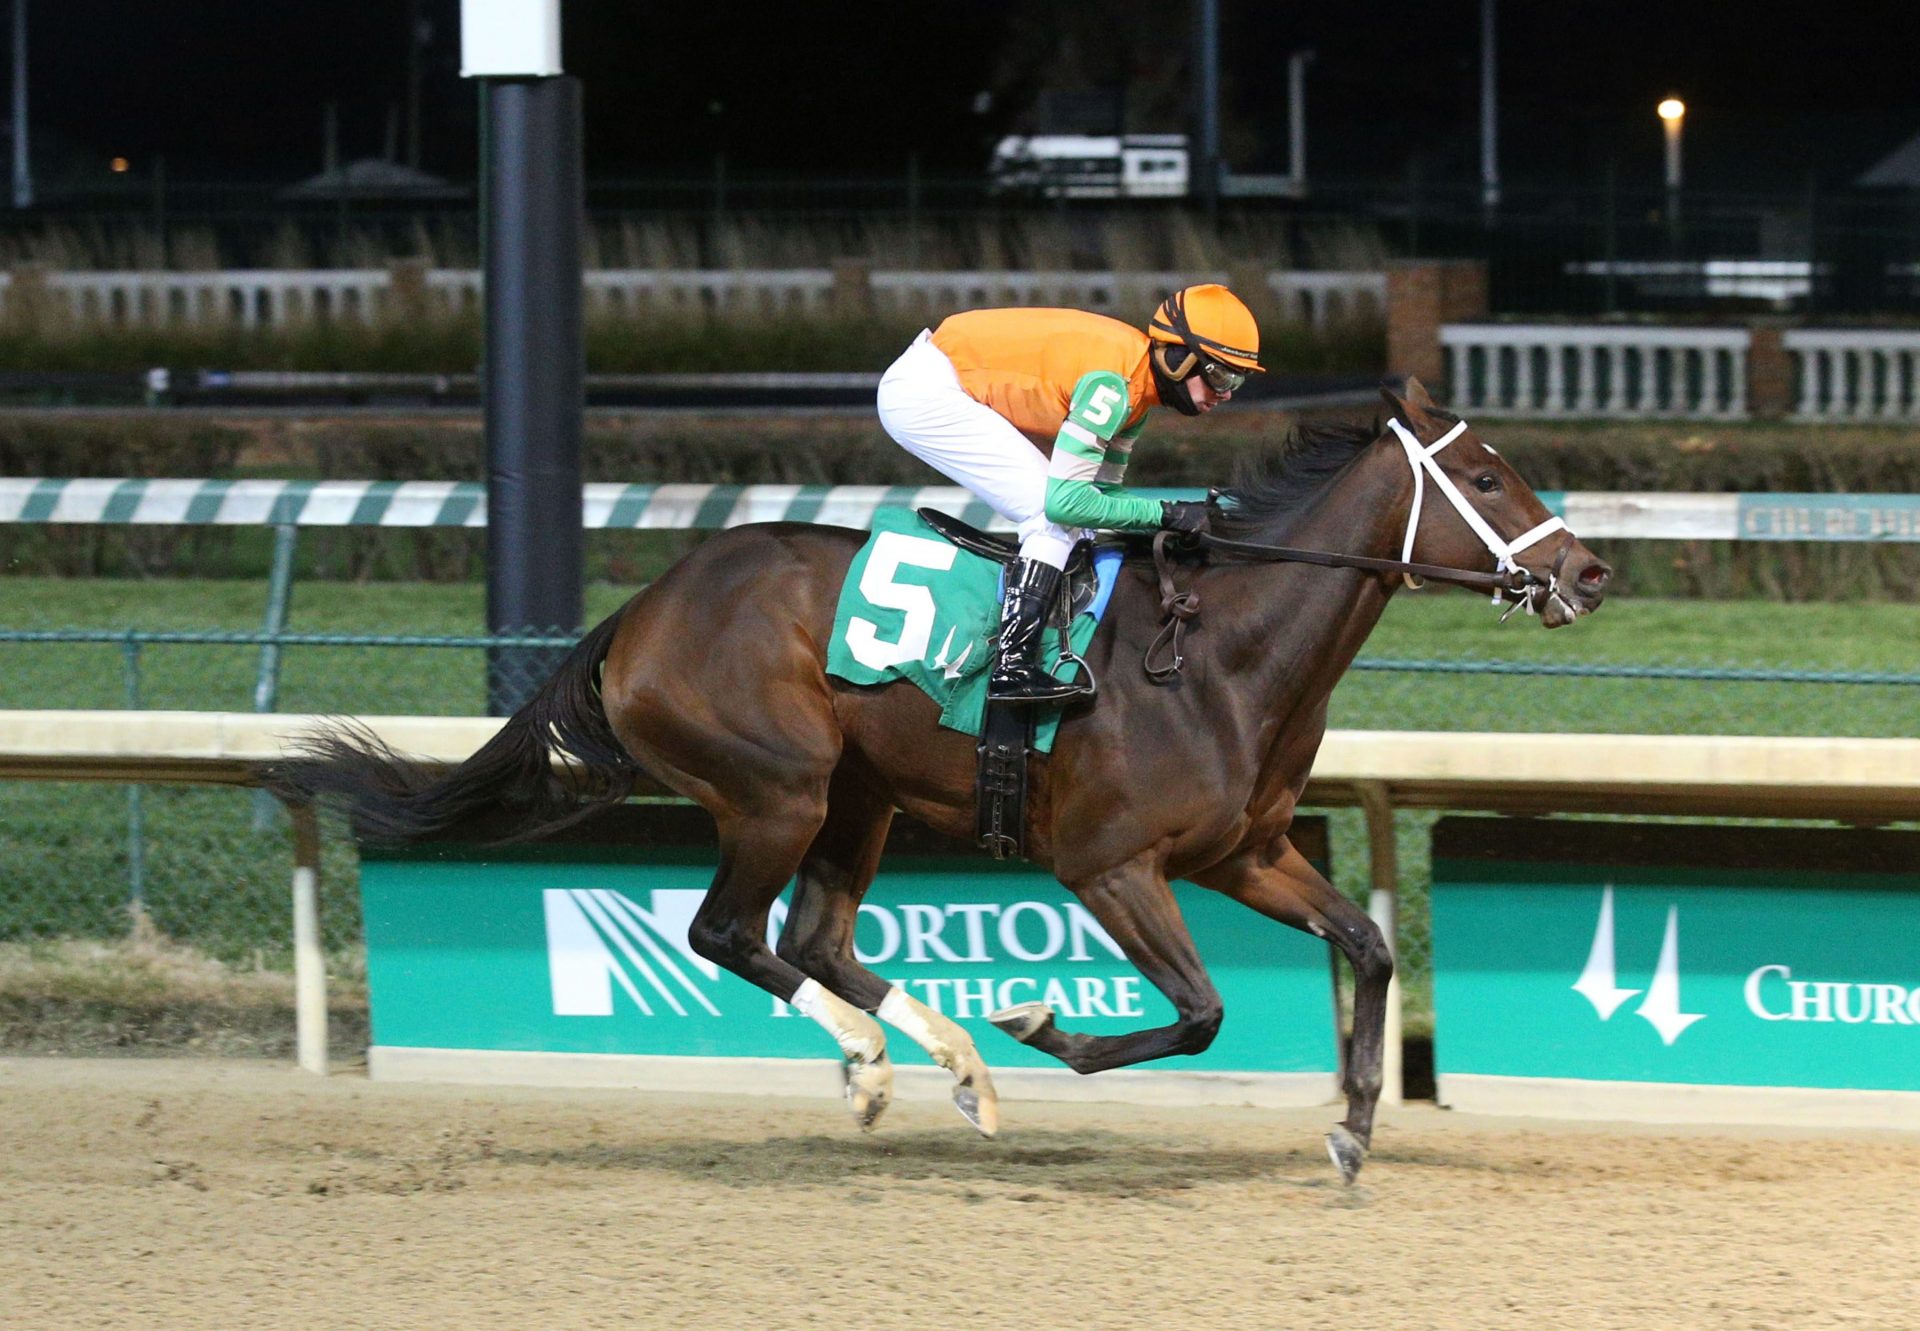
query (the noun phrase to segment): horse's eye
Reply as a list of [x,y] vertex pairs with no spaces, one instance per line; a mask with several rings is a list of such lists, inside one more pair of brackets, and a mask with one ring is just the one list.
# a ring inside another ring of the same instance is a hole
[[1491,494],[1500,488],[1497,476],[1490,472],[1481,474],[1475,478],[1475,486],[1480,492]]

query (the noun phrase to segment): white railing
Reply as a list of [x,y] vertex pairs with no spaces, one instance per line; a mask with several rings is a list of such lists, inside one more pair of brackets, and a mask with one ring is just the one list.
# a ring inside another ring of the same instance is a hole
[[[44,273],[38,280],[42,295],[54,317],[84,323],[119,325],[153,325],[205,321],[230,321],[245,327],[270,327],[317,319],[369,322],[384,313],[391,279],[385,269],[341,269],[337,270],[231,270],[202,272],[85,271]],[[17,290],[13,274],[0,272],[0,290],[12,301]]]
[[[588,317],[636,317],[641,316],[818,314],[830,309],[835,288],[832,269],[763,270],[629,270],[595,269],[584,273],[584,308]],[[480,270],[432,270],[424,281],[436,306],[444,310],[479,310],[482,299],[483,275]]]
[[1784,332],[1782,341],[1796,363],[1797,394],[1793,416],[1803,420],[1910,420],[1920,417],[1920,331],[1799,329]]
[[1441,327],[1441,341],[1447,356],[1451,403],[1457,410],[1482,415],[1743,418],[1747,415],[1747,358],[1751,336],[1748,330],[1552,325],[1452,324]]
[[1267,283],[1287,319],[1321,330],[1338,322],[1363,320],[1384,323],[1386,314],[1386,274],[1382,272],[1301,272],[1275,271],[1268,273]]
[[[954,310],[999,305],[1062,305],[1137,318],[1175,288],[1197,280],[1225,281],[1225,275],[1184,272],[976,271],[873,271],[851,264],[840,269],[742,270],[596,269],[585,274],[584,300],[589,317],[690,316],[771,316],[847,310],[931,318]],[[368,322],[393,314],[398,300],[394,269],[294,270],[42,272],[28,279],[0,271],[0,294],[10,307],[23,298],[29,279],[53,319],[130,327],[230,320],[244,327],[273,327],[317,319]],[[1374,272],[1271,272],[1266,283],[1289,320],[1320,328],[1348,319],[1381,319],[1385,308],[1385,274]],[[477,268],[422,271],[422,294],[429,308],[447,312],[479,309],[483,276]]]
[[1116,315],[1148,312],[1169,293],[1193,281],[1222,281],[1222,275],[1157,272],[1089,272],[1066,270],[965,271],[875,271],[871,283],[876,310],[885,313],[929,317],[953,310],[1005,306],[1067,306]]

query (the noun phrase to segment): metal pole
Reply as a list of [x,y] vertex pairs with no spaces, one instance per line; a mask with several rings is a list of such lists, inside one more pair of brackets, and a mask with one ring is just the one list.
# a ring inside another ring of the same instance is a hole
[[1420,160],[1417,154],[1409,157],[1407,171],[1407,252],[1410,257],[1417,257],[1421,255],[1420,226],[1422,178]]
[[28,208],[34,203],[30,165],[27,90],[27,0],[13,0],[12,95],[13,153],[12,200],[14,208]]
[[1295,198],[1305,197],[1307,179],[1305,73],[1306,67],[1315,57],[1315,51],[1296,51],[1289,57],[1289,176]]
[[1666,207],[1670,249],[1678,251],[1681,219],[1682,150],[1681,143],[1683,116],[1674,116],[1664,120]]
[[170,247],[167,222],[165,159],[163,155],[155,155],[152,174],[152,198],[153,220],[162,268],[170,266]]
[[418,169],[421,159],[423,52],[430,30],[421,10],[422,0],[409,0],[408,23],[408,59],[406,125],[406,165]]
[[1806,178],[1805,201],[1807,245],[1806,251],[1809,274],[1809,287],[1806,308],[1806,313],[1809,317],[1816,313],[1821,302],[1818,232],[1818,184],[1817,173],[1810,169]]
[[[488,625],[495,635],[578,631],[583,614],[583,531],[581,437],[584,397],[581,240],[583,207],[580,83],[569,77],[489,80],[485,284],[485,423],[488,451]],[[494,716],[515,712],[565,655],[564,649],[489,648],[488,704]]]
[[1612,314],[1618,313],[1618,231],[1617,163],[1609,158],[1605,171],[1604,259],[1605,263],[1604,291],[1605,313]]
[[1219,91],[1218,0],[1199,0],[1197,41],[1198,49],[1198,101],[1200,190],[1210,216],[1217,215],[1221,180],[1221,167],[1219,135]]
[[1481,103],[1482,137],[1481,168],[1483,191],[1483,205],[1490,217],[1501,201],[1497,151],[1496,47],[1495,16],[1495,0],[1482,0],[1481,13],[1482,54],[1481,65]]
[[[276,524],[268,603],[263,623],[263,633],[277,635],[283,631],[287,621],[298,529],[293,523]],[[281,647],[277,641],[268,641],[261,645],[253,699],[253,712],[266,713],[276,710]],[[275,800],[267,792],[260,791],[255,794],[253,821],[254,831],[264,831],[270,824]]]
[[[263,633],[278,634],[285,629],[291,592],[293,564],[298,535],[298,527],[291,523],[280,523],[275,526],[275,541],[270,576],[269,599],[263,623]],[[253,699],[253,709],[257,714],[275,711],[281,650],[279,643],[270,641],[262,644]]]
[[907,199],[909,232],[908,239],[909,268],[917,271],[919,267],[920,245],[919,241],[920,217],[920,187],[919,154],[914,152],[909,154],[907,165]]
[[[146,912],[144,896],[144,828],[143,787],[136,783],[128,786],[128,818],[127,849],[129,888],[129,916],[137,929]],[[130,630],[122,644],[125,700],[128,711],[137,711],[140,707],[140,662],[141,644]]]

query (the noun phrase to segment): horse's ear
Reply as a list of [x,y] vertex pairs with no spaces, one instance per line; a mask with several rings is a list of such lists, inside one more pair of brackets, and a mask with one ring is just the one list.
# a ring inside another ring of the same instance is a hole
[[1407,375],[1407,377],[1390,377],[1384,380],[1380,391],[1385,402],[1410,428],[1414,425],[1418,416],[1422,416],[1438,406],[1418,379]]

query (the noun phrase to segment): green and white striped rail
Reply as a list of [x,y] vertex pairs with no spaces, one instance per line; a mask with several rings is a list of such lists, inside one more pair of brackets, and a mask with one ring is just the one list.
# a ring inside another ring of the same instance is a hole
[[[439,527],[485,527],[486,487],[474,482],[0,478],[0,523]],[[1541,499],[1584,538],[1920,542],[1920,495],[1787,493],[1721,494],[1542,492]],[[584,526],[590,529],[715,529],[765,521],[813,522],[865,529],[879,507],[935,507],[988,529],[1008,531],[1010,525],[959,487],[666,484],[606,484],[584,486]],[[1192,489],[1144,489],[1138,492],[1154,498],[1195,498]]]
[[[486,486],[474,482],[74,479],[0,479],[0,523],[436,527],[480,528],[486,526]],[[867,528],[877,507],[935,507],[980,525],[1009,529],[989,508],[959,487],[753,485],[600,483],[583,486],[584,526],[590,529],[714,529],[768,521],[812,522]]]

